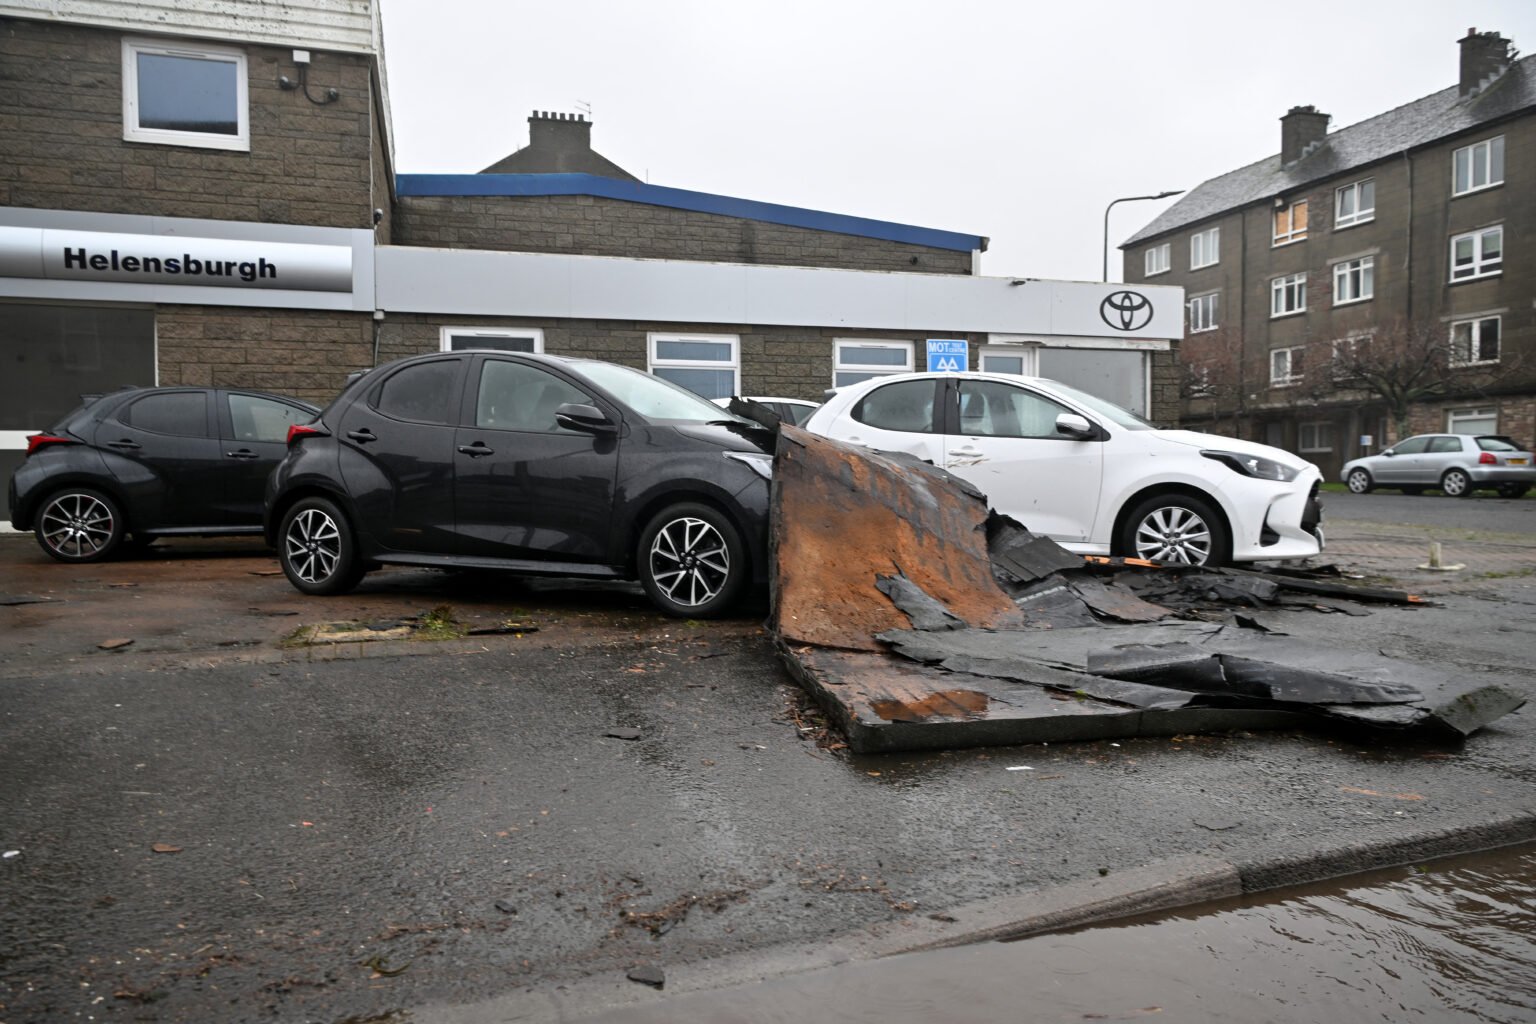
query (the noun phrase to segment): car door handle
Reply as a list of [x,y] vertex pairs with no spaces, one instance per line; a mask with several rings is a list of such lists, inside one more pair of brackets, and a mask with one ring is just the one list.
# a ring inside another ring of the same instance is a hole
[[120,450],[139,450],[143,446],[126,438],[121,440],[107,443],[107,446]]
[[477,441],[474,445],[461,445],[456,449],[461,453],[474,457],[479,457],[494,454],[494,450],[488,447],[482,442]]
[[230,458],[245,460],[253,460],[259,458],[258,454],[247,449],[239,449],[241,450],[230,451],[226,452],[226,456]]
[[983,454],[978,449],[972,448],[964,448],[966,449],[949,450],[947,454],[951,456],[970,456]]
[[364,428],[359,430],[349,431],[346,436],[351,439],[359,443],[364,444],[378,440],[377,436],[369,428]]

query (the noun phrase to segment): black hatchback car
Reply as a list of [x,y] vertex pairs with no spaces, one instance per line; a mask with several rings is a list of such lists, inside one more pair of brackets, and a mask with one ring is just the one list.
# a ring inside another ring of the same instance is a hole
[[159,536],[261,534],[266,476],[285,454],[288,427],[314,419],[319,409],[295,399],[253,391],[189,387],[131,388],[90,398],[51,429],[29,437],[26,457],[9,480],[11,523],[18,530],[33,529],[44,552],[62,562],[93,562],[110,556],[126,542],[145,544]]
[[724,612],[749,585],[766,579],[766,535],[774,434],[656,376],[607,362],[494,351],[457,351],[410,358],[383,365],[355,379],[315,422],[291,429],[288,454],[268,480],[266,528],[288,578],[301,592],[334,595],[353,588],[366,570],[383,564],[502,569],[532,575],[639,580],[656,606],[675,616],[706,617]]

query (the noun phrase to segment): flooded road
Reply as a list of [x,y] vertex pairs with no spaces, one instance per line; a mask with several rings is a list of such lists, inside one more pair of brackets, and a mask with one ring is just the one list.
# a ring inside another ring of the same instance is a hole
[[1067,933],[891,958],[749,987],[682,998],[598,1018],[624,1022],[696,1020],[766,1024],[807,1020],[921,1024],[941,1020],[951,1024],[1101,1020],[1313,1024],[1423,1021],[1438,1024],[1526,1024],[1536,1017],[1536,848],[1527,846],[1359,876]]

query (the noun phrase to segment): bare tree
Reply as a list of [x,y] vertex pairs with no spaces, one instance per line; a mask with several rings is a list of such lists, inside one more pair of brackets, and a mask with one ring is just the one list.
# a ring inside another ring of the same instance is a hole
[[1241,349],[1241,332],[1225,328],[1188,334],[1179,344],[1178,361],[1181,372],[1180,393],[1187,407],[1192,403],[1205,403],[1214,422],[1220,423],[1224,417],[1229,418],[1235,433],[1239,428],[1241,418],[1246,409]]

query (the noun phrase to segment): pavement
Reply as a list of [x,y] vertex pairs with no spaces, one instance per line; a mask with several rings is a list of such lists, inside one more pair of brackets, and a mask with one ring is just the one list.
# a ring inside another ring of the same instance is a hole
[[[404,571],[375,574],[347,598],[308,599],[290,589],[267,552],[249,541],[176,541],[142,559],[71,568],[46,561],[27,537],[0,537],[0,884],[0,1020],[567,1021],[661,1002],[674,995],[919,949],[1014,936],[1536,838],[1536,715],[1529,706],[1456,747],[1383,747],[1340,732],[1242,733],[889,756],[850,755],[776,664],[759,607],[722,623],[660,619],[633,587],[522,583],[495,576]],[[1433,607],[1373,609],[1368,617],[1290,611],[1282,623],[1293,635],[1372,648],[1463,672],[1529,675],[1536,602],[1536,543],[1517,533],[1334,519],[1328,557],[1348,570],[1428,595]],[[307,644],[306,630],[340,621],[385,639]],[[1419,571],[1434,538],[1457,572]],[[637,967],[662,972],[664,988],[630,979]]]

